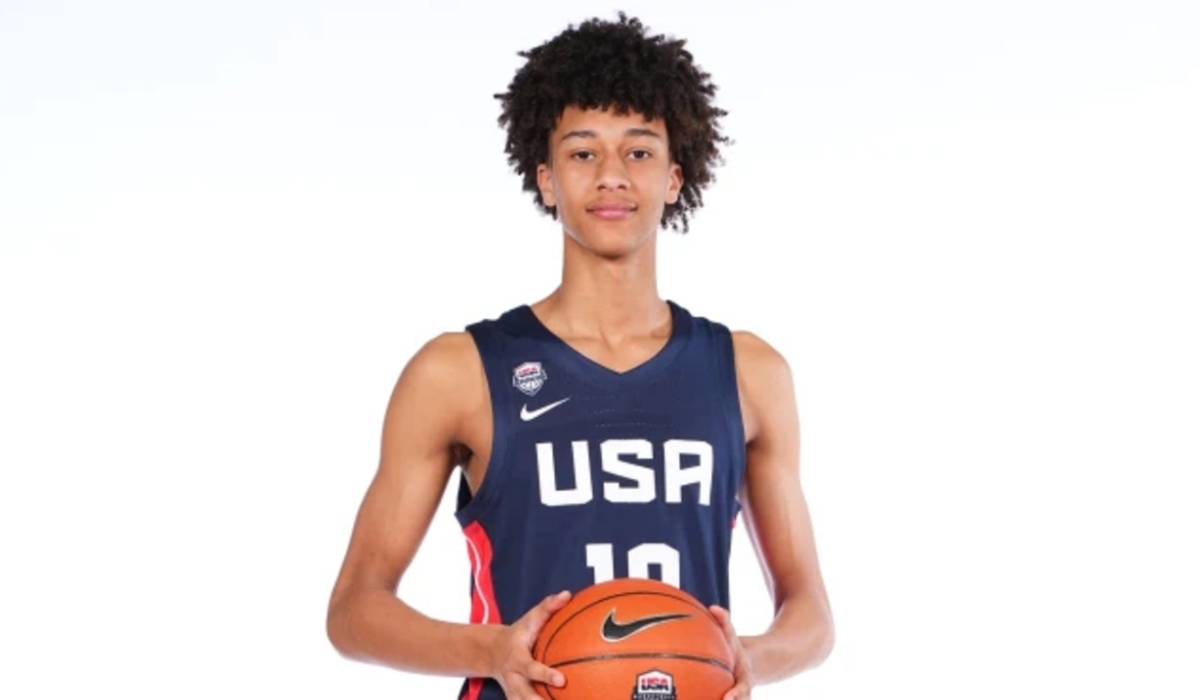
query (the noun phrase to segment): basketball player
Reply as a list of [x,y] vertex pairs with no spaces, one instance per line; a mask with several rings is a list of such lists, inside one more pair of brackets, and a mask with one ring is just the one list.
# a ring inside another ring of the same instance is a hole
[[[539,206],[561,222],[564,235],[562,283],[548,297],[428,341],[402,372],[387,408],[379,468],[365,496],[329,606],[327,631],[334,646],[347,657],[414,672],[465,677],[462,700],[536,700],[535,683],[562,686],[562,673],[533,661],[530,649],[541,625],[577,590],[615,577],[657,578],[681,588],[712,608],[736,653],[735,683],[726,700],[747,699],[753,686],[786,678],[822,662],[833,646],[832,620],[798,472],[798,422],[789,367],[776,351],[752,333],[731,331],[659,297],[656,284],[656,237],[661,227],[687,231],[688,216],[698,208],[723,144],[714,87],[679,41],[650,35],[641,23],[622,14],[618,21],[590,20],[521,55],[527,60],[500,98],[510,161]],[[455,468],[462,468],[457,517],[465,533],[472,572],[472,625],[428,619],[394,595]],[[738,637],[729,623],[728,563],[734,522],[740,513],[763,566],[777,613],[762,634]]]

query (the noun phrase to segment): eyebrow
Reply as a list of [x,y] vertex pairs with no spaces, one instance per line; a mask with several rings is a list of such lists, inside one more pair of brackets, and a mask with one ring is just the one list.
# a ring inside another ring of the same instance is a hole
[[[632,137],[647,136],[662,140],[662,136],[657,132],[653,130],[645,128],[634,127],[626,130],[625,137]],[[561,137],[560,142],[572,138],[595,138],[598,136],[595,131],[583,129],[585,130],[575,130],[568,132]]]

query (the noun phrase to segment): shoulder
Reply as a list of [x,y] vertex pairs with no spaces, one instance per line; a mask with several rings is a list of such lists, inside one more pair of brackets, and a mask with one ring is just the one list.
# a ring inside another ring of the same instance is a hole
[[445,415],[461,415],[475,409],[480,400],[481,389],[486,393],[486,382],[481,359],[472,336],[467,332],[459,331],[442,333],[426,341],[405,365],[396,383],[391,403],[421,405],[424,410]]
[[464,331],[442,333],[426,341],[408,362],[403,373],[422,383],[451,384],[461,380],[464,371],[479,367],[481,363],[474,341],[470,334]]
[[753,441],[761,432],[765,419],[777,416],[794,404],[793,378],[789,364],[781,353],[766,341],[752,332],[741,330],[731,332],[738,389],[745,425],[747,442]]
[[790,367],[782,354],[762,338],[749,331],[739,330],[731,332],[734,354],[739,380],[744,377],[756,383],[764,381],[791,381]]

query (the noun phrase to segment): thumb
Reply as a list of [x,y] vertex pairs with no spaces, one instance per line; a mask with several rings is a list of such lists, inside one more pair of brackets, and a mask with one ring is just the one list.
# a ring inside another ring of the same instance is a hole
[[531,641],[554,613],[565,605],[571,594],[565,590],[547,597],[527,613],[523,620],[524,625],[529,635]]

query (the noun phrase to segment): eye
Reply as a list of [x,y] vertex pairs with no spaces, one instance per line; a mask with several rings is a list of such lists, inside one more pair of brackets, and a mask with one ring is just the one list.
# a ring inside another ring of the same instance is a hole
[[574,160],[584,161],[593,159],[595,155],[588,151],[579,151],[572,153],[569,157]]
[[648,150],[644,149],[635,149],[629,153],[636,160],[641,160],[649,158],[652,156],[652,152]]

